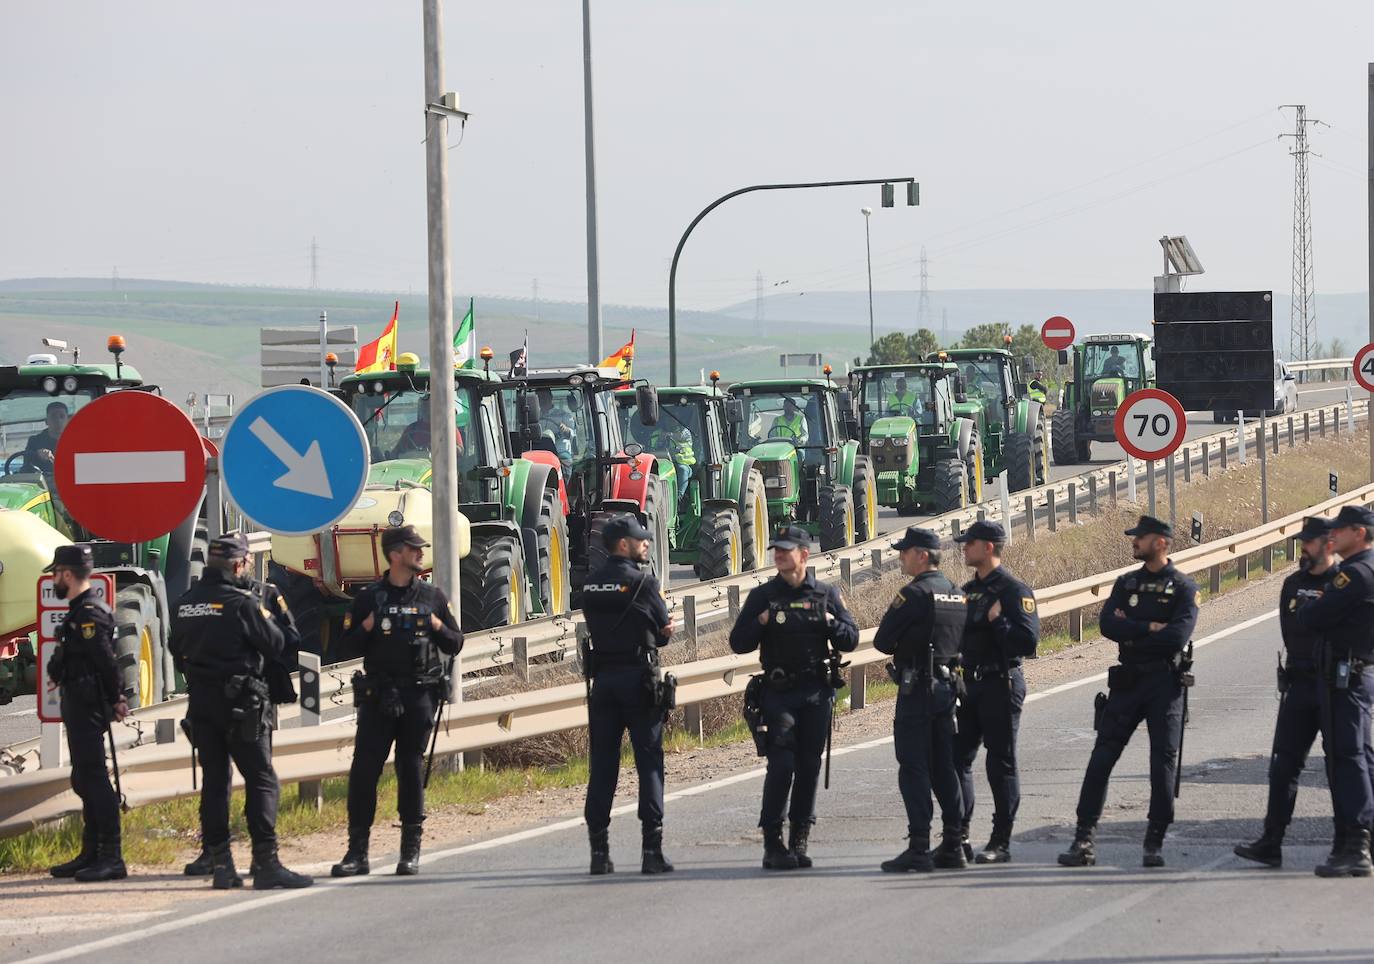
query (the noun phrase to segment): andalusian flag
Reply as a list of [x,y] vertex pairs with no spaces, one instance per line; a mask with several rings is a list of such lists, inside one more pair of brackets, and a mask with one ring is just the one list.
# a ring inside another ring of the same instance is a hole
[[359,349],[354,373],[370,373],[391,371],[395,370],[399,305],[397,300],[392,318],[378,339],[364,345]]
[[598,367],[608,368],[613,367],[618,369],[622,378],[631,379],[634,353],[635,330],[632,329],[631,339],[617,351],[601,361]]
[[471,369],[475,367],[477,356],[474,320],[473,299],[470,299],[469,309],[457,327],[453,341],[454,363],[455,368]]

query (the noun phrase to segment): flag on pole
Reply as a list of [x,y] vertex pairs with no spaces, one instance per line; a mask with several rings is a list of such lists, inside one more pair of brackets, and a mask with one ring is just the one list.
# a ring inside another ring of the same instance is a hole
[[454,363],[455,368],[466,369],[471,369],[475,367],[477,357],[474,318],[473,299],[470,298],[469,308],[456,329],[453,341]]
[[392,318],[379,338],[362,346],[358,352],[354,373],[375,373],[395,370],[399,301],[395,305]]
[[528,370],[528,331],[526,330],[523,344],[521,348],[511,351],[509,356],[510,360],[510,368],[509,375],[514,376],[523,376]]
[[635,330],[633,328],[630,340],[618,350],[600,362],[599,367],[613,367],[618,369],[621,377],[625,379],[631,378],[634,353]]

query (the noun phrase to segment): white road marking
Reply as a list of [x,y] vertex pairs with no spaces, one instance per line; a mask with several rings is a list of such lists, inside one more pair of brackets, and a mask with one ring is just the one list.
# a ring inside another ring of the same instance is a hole
[[80,485],[92,485],[176,483],[186,482],[186,452],[170,451],[91,452],[76,453],[74,457],[74,483]]
[[0,918],[0,932],[10,935],[35,936],[77,930],[88,930],[116,925],[133,925],[158,916],[164,916],[171,911],[149,912],[66,914],[43,916],[39,915],[14,918]]

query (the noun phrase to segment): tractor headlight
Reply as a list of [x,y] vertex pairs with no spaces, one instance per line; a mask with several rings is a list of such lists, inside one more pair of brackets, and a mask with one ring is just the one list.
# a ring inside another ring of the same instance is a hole
[[885,443],[883,439],[870,439],[870,448],[882,448]]
[[765,488],[782,488],[786,486],[786,481],[783,477],[777,476],[772,476],[765,478]]
[[581,385],[583,382],[583,377],[580,375],[571,375],[568,380],[570,385]]
[[894,439],[892,444],[896,447],[907,447],[909,439],[906,436]]
[[48,393],[54,395],[58,394],[59,384],[58,379],[53,376],[47,376],[42,381],[42,388]]
[[405,521],[403,513],[398,510],[394,510],[388,514],[388,522],[391,527],[399,527],[403,525]]
[[67,375],[62,382],[62,388],[65,393],[70,394],[75,394],[79,387],[79,382],[76,376],[72,375]]

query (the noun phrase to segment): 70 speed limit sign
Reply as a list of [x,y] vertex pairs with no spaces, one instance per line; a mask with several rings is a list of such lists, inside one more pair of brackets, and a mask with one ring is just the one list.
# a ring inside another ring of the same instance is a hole
[[1143,460],[1157,460],[1169,457],[1184,440],[1187,426],[1185,412],[1180,402],[1167,392],[1152,387],[1136,391],[1128,396],[1118,409],[1114,425],[1116,440],[1130,455]]

